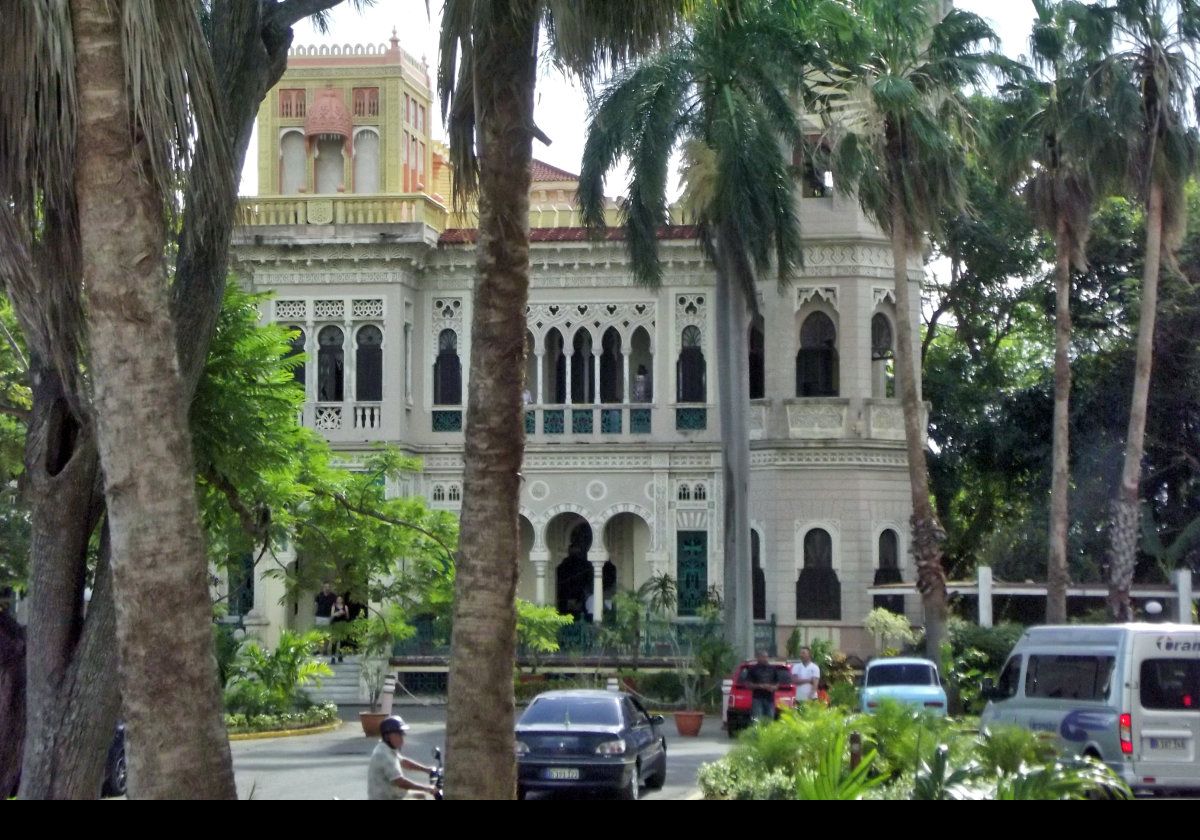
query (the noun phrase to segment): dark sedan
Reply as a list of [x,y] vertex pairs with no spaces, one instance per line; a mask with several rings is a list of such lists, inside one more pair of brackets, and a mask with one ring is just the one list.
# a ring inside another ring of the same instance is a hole
[[659,789],[665,784],[667,768],[666,742],[661,732],[663,717],[650,715],[633,696],[624,693],[593,690],[548,691],[537,696],[516,724],[516,749],[518,764],[518,795],[521,799],[530,791],[579,790],[605,789],[616,792],[622,799],[638,799],[642,783],[649,789]]

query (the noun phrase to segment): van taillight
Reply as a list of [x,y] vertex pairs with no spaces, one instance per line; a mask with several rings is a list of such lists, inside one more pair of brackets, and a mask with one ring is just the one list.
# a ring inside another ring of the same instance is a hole
[[1121,749],[1122,753],[1128,755],[1134,753],[1134,748],[1132,738],[1132,716],[1128,713],[1120,714],[1119,721],[1119,733]]

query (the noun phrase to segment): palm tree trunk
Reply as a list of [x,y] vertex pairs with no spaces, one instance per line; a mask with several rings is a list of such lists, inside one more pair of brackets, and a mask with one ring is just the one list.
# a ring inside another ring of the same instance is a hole
[[1059,218],[1056,240],[1056,301],[1055,332],[1056,338],[1055,361],[1052,470],[1047,588],[1046,621],[1051,624],[1065,623],[1069,574],[1067,555],[1069,510],[1069,406],[1071,383],[1069,351],[1072,326],[1070,310],[1071,259],[1066,219]]
[[917,573],[917,589],[921,593],[924,608],[926,654],[938,662],[947,616],[946,585],[941,546],[945,535],[931,503],[922,421],[922,405],[916,382],[916,365],[908,274],[909,236],[901,202],[898,197],[893,199],[891,240],[896,304],[896,365],[904,418],[906,450],[913,510],[912,519],[912,547]]
[[1115,621],[1132,621],[1130,592],[1136,566],[1139,531],[1139,489],[1149,389],[1151,380],[1158,285],[1161,260],[1163,222],[1163,188],[1156,179],[1151,184],[1148,202],[1145,257],[1132,399],[1127,430],[1125,459],[1117,497],[1114,501],[1110,528],[1109,607]]
[[518,523],[524,436],[522,399],[529,270],[528,217],[538,22],[535,12],[515,4],[498,4],[490,19],[476,24],[475,87],[480,174],[479,229],[464,460],[464,493],[456,577],[448,698],[446,788],[451,797],[463,799],[510,799],[515,797],[516,777],[513,743],[515,639],[515,597],[519,557]]
[[236,794],[213,653],[206,553],[199,521],[185,401],[181,384],[162,256],[166,238],[162,198],[148,179],[148,149],[131,132],[121,35],[121,7],[105,0],[71,0],[80,103],[76,159],[76,185],[98,448],[103,468],[112,551],[119,667],[129,738],[129,787],[132,796],[151,798],[233,798]]
[[740,657],[751,658],[754,654],[749,506],[749,431],[747,414],[749,373],[747,340],[748,312],[732,236],[723,224],[719,233],[715,298],[717,325],[715,339],[718,365],[718,395],[721,430],[723,495],[724,615],[726,638]]

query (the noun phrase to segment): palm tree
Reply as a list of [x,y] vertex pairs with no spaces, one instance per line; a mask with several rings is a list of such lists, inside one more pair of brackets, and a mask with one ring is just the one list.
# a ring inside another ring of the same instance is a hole
[[615,78],[594,103],[583,157],[579,196],[585,223],[597,230],[605,225],[603,177],[624,156],[631,162],[632,179],[620,212],[636,281],[657,288],[662,278],[657,236],[660,227],[670,222],[667,197],[669,156],[682,145],[685,155],[685,208],[697,225],[701,247],[716,269],[715,309],[724,492],[724,571],[726,636],[740,655],[751,656],[753,644],[749,507],[748,332],[751,312],[758,314],[757,276],[774,262],[780,284],[786,284],[802,255],[794,176],[783,150],[801,142],[801,131],[788,90],[813,52],[803,38],[800,18],[792,3],[744,2],[737,11],[715,5],[704,7],[668,46]]
[[[78,413],[95,433],[107,505],[101,551],[111,546],[111,576],[98,574],[97,590],[112,586],[120,679],[130,741],[130,791],[148,797],[233,797],[235,792],[212,646],[207,560],[196,504],[195,481],[163,256],[175,191],[199,143],[209,152],[211,169],[191,168],[192,187],[203,201],[217,199],[229,159],[220,131],[213,74],[195,5],[147,0],[42,0],[14,6],[14,41],[7,44],[1,64],[27,76],[12,82],[20,97],[4,97],[5,135],[0,147],[0,187],[8,217],[5,224],[5,274],[24,312],[50,313],[35,330],[55,330],[66,342],[59,352],[86,346],[88,386],[68,393],[91,393],[91,404]],[[53,258],[63,270],[43,310],[28,303],[34,293],[26,244],[58,250]],[[73,633],[78,627],[58,615],[40,615],[30,632]],[[62,363],[66,355],[46,360],[59,379],[78,384],[80,371]],[[86,726],[89,709],[64,734]],[[31,676],[59,678],[61,673],[31,670]],[[45,692],[30,680],[31,697]],[[74,679],[89,679],[85,668]]]
[[1029,42],[1033,68],[1014,67],[1009,82],[1000,89],[1002,108],[989,156],[997,163],[1006,183],[1021,183],[1025,200],[1037,224],[1052,237],[1055,244],[1055,361],[1052,470],[1046,622],[1065,623],[1068,580],[1069,425],[1071,313],[1071,271],[1086,267],[1085,252],[1093,206],[1118,180],[1123,157],[1121,139],[1107,110],[1094,95],[1089,75],[1095,61],[1102,59],[1112,33],[1105,14],[1079,3],[1033,0],[1036,16]]
[[1110,536],[1109,573],[1109,607],[1115,621],[1131,620],[1130,590],[1136,565],[1139,531],[1139,489],[1152,361],[1158,284],[1162,262],[1172,267],[1186,227],[1185,183],[1195,167],[1198,148],[1196,129],[1187,122],[1196,78],[1195,45],[1200,35],[1200,5],[1194,0],[1117,0],[1113,8],[1117,44],[1129,45],[1112,56],[1106,68],[1114,101],[1125,103],[1123,125],[1133,126],[1128,174],[1131,186],[1145,203],[1146,235],[1134,378],[1121,482],[1114,500]]
[[940,211],[963,207],[966,145],[974,125],[961,88],[979,82],[989,60],[976,46],[995,37],[979,17],[956,9],[943,15],[945,4],[939,0],[848,0],[842,16],[817,40],[845,59],[818,88],[829,130],[834,176],[856,191],[862,208],[891,238],[897,311],[896,362],[903,410],[912,502],[912,542],[920,592],[924,601],[927,651],[938,656],[946,618],[946,586],[941,547],[945,535],[931,502],[912,320],[919,309],[910,292],[909,257],[921,249],[925,235],[938,229]]
[[515,601],[519,554],[518,509],[524,439],[522,392],[529,271],[528,201],[534,136],[546,139],[533,122],[533,103],[540,32],[544,30],[547,48],[554,61],[588,81],[596,72],[658,42],[672,27],[685,0],[632,0],[625,2],[542,0],[447,0],[443,11],[438,87],[449,134],[456,204],[462,209],[470,195],[478,194],[477,284],[475,288],[464,460],[464,489],[453,623],[447,722],[447,789],[457,798],[513,798],[516,788],[513,748]]

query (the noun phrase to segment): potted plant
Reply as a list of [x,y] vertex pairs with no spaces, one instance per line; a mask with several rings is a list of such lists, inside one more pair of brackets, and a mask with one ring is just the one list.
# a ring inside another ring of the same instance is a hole
[[380,723],[391,714],[395,685],[395,676],[390,663],[394,642],[412,636],[416,629],[405,621],[400,607],[393,607],[385,613],[377,613],[365,619],[360,619],[361,625],[353,631],[358,643],[361,654],[360,665],[360,681],[368,699],[369,709],[360,713],[360,720],[365,736],[378,736]]
[[683,708],[674,712],[674,717],[678,734],[684,737],[694,737],[699,734],[704,720],[704,712],[701,707],[701,696],[704,674],[690,645],[685,648],[675,641],[675,656],[676,674],[680,682]]

